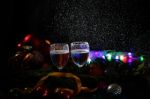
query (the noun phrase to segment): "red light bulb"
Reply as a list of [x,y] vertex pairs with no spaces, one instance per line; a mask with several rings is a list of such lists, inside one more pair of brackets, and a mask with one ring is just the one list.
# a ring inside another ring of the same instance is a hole
[[27,42],[31,39],[32,35],[31,34],[27,34],[29,35],[26,35],[23,41],[23,42]]

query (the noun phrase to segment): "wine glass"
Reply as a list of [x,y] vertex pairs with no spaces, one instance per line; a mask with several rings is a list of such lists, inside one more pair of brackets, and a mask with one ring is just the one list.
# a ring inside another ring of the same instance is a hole
[[84,42],[78,41],[80,42],[72,42],[71,45],[71,56],[74,63],[80,68],[84,66],[87,62],[87,60],[89,56],[89,49],[90,51],[88,42]]
[[53,43],[55,44],[51,44],[50,47],[50,56],[53,64],[57,67],[59,71],[61,71],[67,63],[69,58],[69,45],[65,43]]

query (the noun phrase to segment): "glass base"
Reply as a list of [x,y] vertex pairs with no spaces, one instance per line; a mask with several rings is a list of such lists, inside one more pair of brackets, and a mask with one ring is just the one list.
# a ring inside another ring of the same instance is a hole
[[62,71],[63,69],[63,67],[57,67],[58,69],[58,71]]

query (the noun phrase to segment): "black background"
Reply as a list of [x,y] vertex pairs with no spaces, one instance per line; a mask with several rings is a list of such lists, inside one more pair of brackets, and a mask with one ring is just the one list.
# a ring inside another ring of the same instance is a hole
[[[4,48],[5,46],[4,52],[5,56],[7,53],[8,55],[7,59],[15,51],[16,45],[26,34],[33,33],[40,38],[48,38],[55,42],[65,42],[69,43],[73,41],[81,41],[81,40],[89,42],[92,50],[106,50],[131,51],[136,52],[145,53],[149,55],[150,47],[150,24],[149,26],[150,21],[149,6],[150,4],[148,0],[9,0],[4,8],[8,8],[6,19],[6,30],[1,37]],[[8,75],[7,70],[8,69],[6,65],[1,65],[1,76]],[[6,79],[8,78],[3,78]]]
[[[2,14],[5,16],[6,15],[6,23],[5,30],[2,34],[1,39],[2,44],[5,48],[2,48],[4,57],[8,58],[14,54],[16,47],[17,43],[21,41],[26,34],[32,33],[39,38],[44,39],[49,39],[54,42],[65,42],[69,43],[73,41],[88,41],[90,44],[91,50],[108,50],[125,51],[138,52],[141,54],[145,54],[150,55],[150,24],[149,26],[150,20],[150,13],[149,15],[150,6],[149,8],[150,2],[147,0],[10,0],[6,4],[5,8],[9,10],[4,10],[8,14]],[[2,66],[3,68],[8,67],[6,66]]]
[[21,40],[25,35],[25,34],[32,33],[36,34],[39,37],[44,37],[52,39],[55,42],[67,42],[69,43],[73,41],[87,41],[90,43],[91,49],[98,50],[102,49],[103,50],[115,50],[139,52],[149,52],[150,48],[150,42],[149,38],[150,30],[150,25],[149,4],[148,0],[60,0],[22,0],[20,1],[16,0],[12,0],[9,4],[8,28],[9,32],[8,38],[11,42],[12,47],[15,47],[16,42]]

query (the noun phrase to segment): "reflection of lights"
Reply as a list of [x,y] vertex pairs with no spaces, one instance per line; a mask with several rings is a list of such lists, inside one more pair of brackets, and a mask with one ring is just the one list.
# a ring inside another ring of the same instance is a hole
[[15,53],[17,54],[13,55],[16,57],[21,56],[22,53],[19,51]]
[[22,54],[16,53],[15,56],[16,57],[20,56]]
[[45,90],[43,96],[46,96],[44,97],[48,96],[48,90]]
[[30,53],[26,54],[26,55],[23,60],[25,61],[26,60],[27,61],[33,58],[33,54]]
[[45,41],[49,46],[51,44],[49,40],[45,40]]
[[89,65],[91,61],[91,58],[88,58],[87,62],[88,62]]
[[120,85],[113,83],[115,84],[110,84],[107,88],[107,92],[112,95],[115,95],[116,96],[121,94],[122,92],[122,87]]

